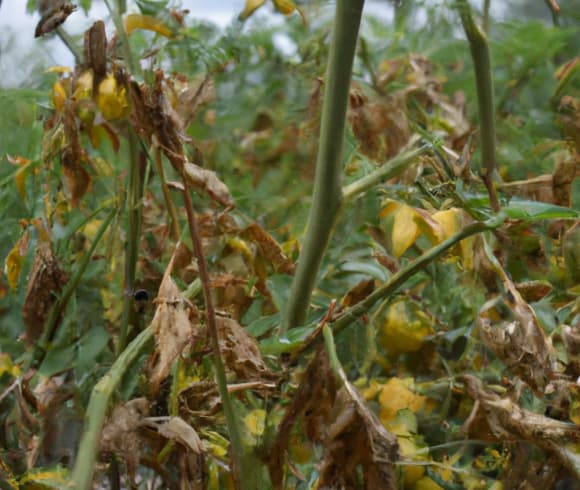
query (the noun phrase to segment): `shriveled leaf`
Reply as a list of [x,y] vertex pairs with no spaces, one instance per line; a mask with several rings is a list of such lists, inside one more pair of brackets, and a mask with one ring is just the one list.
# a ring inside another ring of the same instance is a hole
[[201,440],[195,429],[186,422],[180,417],[175,416],[173,417],[147,418],[142,421],[142,425],[150,427],[156,430],[160,435],[169,440],[177,442],[189,450],[197,454],[203,454],[205,451]]
[[101,447],[103,451],[119,454],[125,459],[130,476],[134,478],[139,460],[140,448],[140,439],[138,431],[143,419],[149,410],[149,403],[147,399],[143,398],[137,398],[120,405],[116,406],[105,424],[101,434]]
[[125,16],[124,22],[127,35],[130,35],[134,30],[140,29],[155,32],[165,37],[169,38],[173,37],[173,32],[167,25],[157,18],[149,15],[139,14],[129,14]]
[[263,380],[270,381],[278,378],[267,366],[262,358],[257,342],[239,323],[230,318],[218,316],[217,321],[218,333],[222,355],[227,369],[236,374],[238,380]]
[[524,300],[514,284],[482,239],[479,239],[478,246],[480,255],[487,264],[487,270],[495,273],[504,286],[505,291],[504,295],[491,300],[484,304],[479,313],[477,323],[478,331],[483,341],[506,365],[511,370],[529,384],[532,389],[542,391],[552,376],[552,361],[551,356],[552,348],[546,336],[537,319],[534,311]]
[[35,38],[39,37],[52,32],[65,22],[69,16],[77,9],[77,6],[67,2],[60,5],[58,5],[44,14],[38,23],[35,30]]
[[155,353],[151,368],[151,381],[154,393],[158,388],[160,383],[165,379],[173,363],[183,351],[193,340],[195,329],[190,317],[193,308],[182,295],[170,275],[166,274],[160,286],[156,300],[157,308],[151,324],[151,328],[155,337]]
[[227,207],[230,207],[234,205],[234,200],[228,188],[219,178],[215,172],[203,168],[193,163],[187,162],[184,167],[185,174],[192,186],[202,189],[209,194],[209,196],[217,202]]
[[295,265],[284,253],[280,245],[269,233],[256,223],[254,223],[242,230],[241,235],[245,238],[257,244],[261,253],[267,261],[271,263],[276,272],[287,274],[293,274],[295,269]]
[[44,490],[57,490],[65,488],[68,486],[69,478],[69,471],[61,466],[57,466],[52,468],[34,468],[27,472],[18,479],[19,484],[17,488],[25,489]]
[[25,340],[30,346],[42,336],[43,328],[51,309],[68,279],[68,275],[62,270],[48,242],[39,241],[28,281],[28,285],[22,311],[24,323],[26,327]]
[[470,397],[479,402],[481,408],[494,435],[504,441],[524,439],[556,455],[561,461],[576,477],[580,479],[580,467],[577,456],[572,458],[573,452],[566,448],[566,444],[580,444],[580,427],[574,424],[554,419],[523,409],[508,397],[502,398],[498,395],[484,388],[482,381],[471,375],[463,375],[461,378]]
[[29,240],[29,235],[26,231],[22,237],[18,240],[5,258],[5,268],[4,266],[7,281],[9,286],[12,290],[15,290],[18,284],[21,271]]

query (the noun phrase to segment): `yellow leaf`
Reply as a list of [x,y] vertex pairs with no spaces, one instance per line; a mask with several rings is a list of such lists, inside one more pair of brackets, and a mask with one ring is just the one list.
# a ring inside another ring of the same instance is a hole
[[[399,299],[386,307],[386,313],[379,333],[378,340],[379,344],[389,353],[395,355],[412,352],[418,352],[421,348],[425,337],[434,333],[434,331],[428,318],[418,307],[415,303],[411,303],[403,299]],[[383,315],[379,314],[379,318]]]
[[265,410],[261,409],[254,409],[247,414],[244,419],[244,422],[250,434],[254,436],[259,436],[263,434],[265,426],[265,418],[266,414]]
[[46,73],[57,73],[62,74],[67,73],[71,73],[71,68],[67,66],[62,66],[58,65],[60,66],[55,66],[49,67],[46,71]]
[[66,92],[61,82],[59,81],[54,83],[53,88],[52,97],[52,101],[57,112],[61,112],[63,108],[66,97]]
[[399,257],[404,254],[407,249],[413,244],[419,235],[420,231],[415,220],[417,213],[415,209],[403,203],[398,203],[391,200],[378,216],[383,217],[393,215],[393,223],[391,235],[392,251],[395,256]]
[[380,408],[379,417],[382,423],[389,428],[389,422],[394,420],[400,410],[407,409],[414,413],[423,409],[426,400],[425,396],[415,394],[411,389],[414,385],[413,378],[403,379],[394,377],[384,384],[379,399]]
[[447,210],[439,211],[433,214],[433,219],[439,223],[442,227],[444,231],[444,237],[445,239],[456,233],[460,230],[462,226],[461,219],[461,210],[456,208],[452,208]]
[[264,4],[266,0],[246,0],[245,6],[243,10],[238,17],[239,20],[243,21],[250,17],[254,12]]
[[15,181],[18,193],[21,199],[25,199],[25,189],[26,179],[28,175],[28,167],[25,166],[20,168],[15,174]]
[[125,28],[127,35],[130,35],[134,30],[141,29],[155,32],[165,37],[169,38],[173,37],[173,31],[158,19],[152,16],[140,14],[128,14],[125,18]]
[[21,374],[19,366],[14,364],[10,356],[6,353],[2,353],[0,356],[0,377],[6,373],[7,373],[13,377],[17,377]]
[[26,249],[23,250],[24,241],[28,244],[28,236],[26,233],[13,247],[5,259],[5,272],[8,283],[11,289],[15,290],[17,286],[24,258],[25,251]]
[[413,488],[415,490],[444,490],[444,489],[428,476],[424,476],[416,482]]
[[108,75],[99,85],[99,87],[96,102],[104,118],[108,120],[113,120],[121,118],[127,115],[128,109],[128,104],[126,96],[126,92],[124,87],[119,87],[114,76]]
[[296,6],[293,1],[289,0],[273,0],[273,2],[275,6],[278,11],[285,15],[289,15],[293,13],[296,9]]

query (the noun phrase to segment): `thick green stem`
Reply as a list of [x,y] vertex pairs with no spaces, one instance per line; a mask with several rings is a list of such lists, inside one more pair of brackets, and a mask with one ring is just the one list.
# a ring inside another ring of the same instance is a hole
[[481,171],[483,180],[489,193],[491,205],[494,212],[498,212],[500,207],[495,188],[493,183],[497,169],[495,139],[495,118],[494,95],[491,67],[490,52],[487,37],[475,23],[472,16],[470,7],[467,0],[456,0],[455,7],[458,11],[469,43],[474,66],[478,103],[480,130],[482,167]]
[[354,182],[343,188],[342,194],[343,196],[343,207],[379,183],[399,175],[409,167],[414,162],[416,158],[425,153],[430,147],[424,146],[398,155],[375,170],[371,173]]
[[125,254],[124,301],[119,336],[116,351],[117,355],[122,352],[126,345],[130,326],[134,311],[133,293],[134,293],[139,241],[140,237],[142,208],[141,203],[143,192],[143,180],[141,176],[141,168],[139,144],[134,130],[129,127],[129,157],[130,161],[128,175],[127,213],[128,217],[127,240]]
[[110,370],[97,384],[92,391],[86,413],[84,428],[72,476],[73,488],[77,490],[91,490],[96,459],[98,454],[101,432],[108,409],[112,394],[122,379],[124,374],[152,338],[153,334],[151,328],[148,327],[139,334],[115,361]]
[[489,29],[490,9],[491,5],[491,0],[484,0],[483,10],[482,21],[482,26],[483,32],[487,35],[488,35]]
[[306,321],[310,299],[322,258],[329,240],[342,203],[341,181],[342,175],[342,165],[341,158],[344,136],[346,113],[352,68],[364,0],[337,0],[333,31],[322,111],[321,127],[313,195],[313,202],[309,217],[308,227],[299,260],[297,272],[294,278],[282,328],[282,334],[289,328],[301,325]]
[[251,455],[244,454],[240,430],[230,394],[228,390],[225,369],[221,353],[215,312],[212,299],[210,277],[203,251],[197,221],[191,200],[187,177],[182,173],[182,179],[184,186],[184,200],[191,237],[203,291],[206,314],[207,327],[213,353],[212,357],[217,387],[219,392],[229,432],[232,458],[232,479],[236,490],[255,488],[250,483],[256,474],[256,468],[251,467],[248,463]]

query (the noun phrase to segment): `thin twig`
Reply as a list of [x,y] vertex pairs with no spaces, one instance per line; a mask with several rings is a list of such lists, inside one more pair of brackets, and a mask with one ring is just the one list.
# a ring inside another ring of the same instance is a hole
[[196,217],[193,209],[187,175],[182,171],[182,178],[184,189],[184,201],[194,252],[198,267],[199,276],[202,284],[206,313],[207,327],[213,350],[213,364],[216,378],[216,382],[222,403],[230,438],[232,457],[232,479],[237,490],[242,489],[242,476],[245,480],[250,476],[252,469],[244,467],[244,456],[241,436],[231,398],[228,389],[224,363],[221,354],[216,318],[211,292],[211,283],[206,261],[204,255]]

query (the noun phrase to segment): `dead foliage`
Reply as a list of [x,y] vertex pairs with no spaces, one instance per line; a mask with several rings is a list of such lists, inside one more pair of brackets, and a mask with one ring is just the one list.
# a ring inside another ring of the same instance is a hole
[[68,279],[68,275],[62,269],[49,244],[44,241],[39,241],[29,277],[26,294],[22,310],[23,320],[26,327],[24,338],[27,344],[32,345],[42,336],[43,329],[51,310]]
[[35,29],[35,38],[43,36],[52,32],[65,22],[70,15],[77,9],[77,6],[67,2],[51,8],[43,14]]
[[329,365],[327,356],[324,350],[318,349],[303,375],[301,382],[278,428],[278,432],[267,461],[274,489],[284,489],[284,470],[287,458],[286,454],[293,426],[301,419],[308,439],[324,447],[324,451],[318,484],[319,488],[358,488],[357,469],[361,466],[365,488],[376,488],[393,489],[397,488],[394,463],[398,457],[398,446],[395,437],[388,432],[376,417],[368,408],[352,384],[345,379],[337,380]]
[[227,369],[235,374],[238,381],[254,381],[258,380],[269,381],[276,380],[278,376],[267,366],[262,357],[257,342],[238,322],[231,318],[219,316],[216,319],[221,354]]
[[150,361],[151,383],[154,393],[158,390],[160,383],[165,379],[174,361],[181,355],[185,348],[193,342],[196,334],[196,325],[199,320],[197,309],[186,300],[182,295],[168,273],[162,282],[155,302],[157,306],[154,318],[150,324],[155,337],[155,354]]
[[490,277],[490,282],[495,290],[495,281],[499,281],[503,289],[503,294],[488,301],[480,310],[477,322],[478,331],[482,340],[511,371],[519,376],[536,391],[541,393],[554,376],[552,368],[552,346],[538,322],[534,311],[522,296],[503,268],[484,243],[482,238],[478,237],[476,243],[476,269],[483,272],[483,276]]
[[507,396],[503,398],[485,388],[480,380],[470,375],[462,375],[461,379],[469,396],[473,398],[477,404],[475,410],[479,405],[485,415],[488,424],[494,436],[503,441],[515,441],[523,439],[544,449],[558,458],[561,462],[576,478],[580,478],[580,457],[574,449],[574,444],[580,443],[580,427],[575,424],[554,419],[525,410]]

